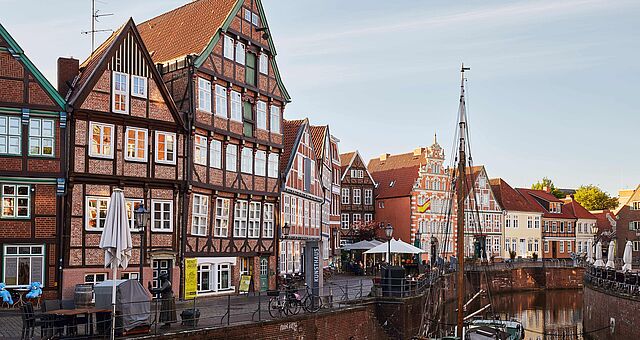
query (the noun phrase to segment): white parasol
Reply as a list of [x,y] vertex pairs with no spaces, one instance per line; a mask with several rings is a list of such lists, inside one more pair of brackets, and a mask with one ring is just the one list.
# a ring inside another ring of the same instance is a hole
[[596,245],[596,249],[595,260],[596,260],[594,264],[595,267],[604,267],[604,263],[602,259],[602,244],[599,240],[598,243]]
[[609,243],[608,254],[608,260],[606,264],[606,268],[615,269],[614,258],[614,249],[615,245],[613,240]]
[[624,264],[622,268],[622,272],[627,272],[632,270],[632,252],[633,248],[631,240],[626,242],[623,258]]
[[592,263],[594,262],[593,257],[593,251],[592,246],[591,244],[587,244],[587,257],[586,262],[591,264]]

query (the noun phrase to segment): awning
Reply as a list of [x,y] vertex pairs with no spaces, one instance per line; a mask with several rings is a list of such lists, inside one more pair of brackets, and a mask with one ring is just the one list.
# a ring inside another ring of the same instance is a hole
[[393,253],[418,254],[424,252],[423,250],[400,240],[391,239],[389,242],[383,243],[375,247],[364,252],[366,254],[383,254],[388,252]]

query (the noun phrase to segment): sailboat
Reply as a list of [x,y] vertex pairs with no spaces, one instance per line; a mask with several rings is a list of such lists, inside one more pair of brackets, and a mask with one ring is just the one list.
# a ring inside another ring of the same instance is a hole
[[[432,337],[427,326],[435,321],[425,318],[428,307],[423,312],[423,326],[420,339],[430,339],[495,340],[524,340],[524,328],[521,322],[514,320],[489,319],[477,318],[491,309],[491,301],[483,307],[465,316],[465,312],[472,301],[480,296],[482,292],[477,292],[469,301],[465,302],[465,217],[465,199],[475,199],[474,189],[469,190],[467,181],[467,159],[472,163],[470,153],[465,94],[465,71],[471,70],[463,64],[461,68],[461,88],[458,115],[457,146],[457,154],[455,168],[451,171],[453,175],[452,184],[456,195],[451,195],[450,207],[455,203],[457,233],[456,238],[457,251],[456,255],[457,267],[456,275],[457,311],[455,328],[453,334],[446,332],[446,336]],[[433,285],[434,291],[429,291],[428,304],[430,299],[442,301],[443,294],[437,290],[442,287],[437,284]],[[486,254],[486,245],[482,241],[480,254]],[[480,220],[479,216],[474,220],[480,226]],[[441,320],[435,320],[439,327]],[[479,237],[482,238],[482,232],[481,227]],[[456,198],[454,203],[452,197]]]

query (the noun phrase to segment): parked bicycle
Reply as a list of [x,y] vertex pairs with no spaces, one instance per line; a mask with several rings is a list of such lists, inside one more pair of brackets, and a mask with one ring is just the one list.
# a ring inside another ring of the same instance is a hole
[[309,313],[317,313],[323,306],[321,298],[313,293],[310,288],[305,283],[305,290],[304,295],[300,294],[294,287],[294,284],[284,285],[284,294],[280,291],[269,291],[267,295],[271,296],[269,303],[269,314],[274,318],[279,318],[283,316],[296,315],[300,312],[301,309]]
[[321,297],[314,294],[309,286],[305,284],[305,291],[304,295],[301,295],[297,292],[295,292],[289,297],[291,300],[289,305],[293,307],[294,315],[299,312],[300,307],[305,311],[309,313],[315,313],[319,311],[322,307],[322,301]]

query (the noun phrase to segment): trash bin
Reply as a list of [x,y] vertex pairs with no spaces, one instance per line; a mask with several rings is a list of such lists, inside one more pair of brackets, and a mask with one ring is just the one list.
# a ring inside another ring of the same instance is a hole
[[199,309],[188,309],[181,312],[182,325],[187,326],[197,327],[198,321],[200,316],[200,312]]

